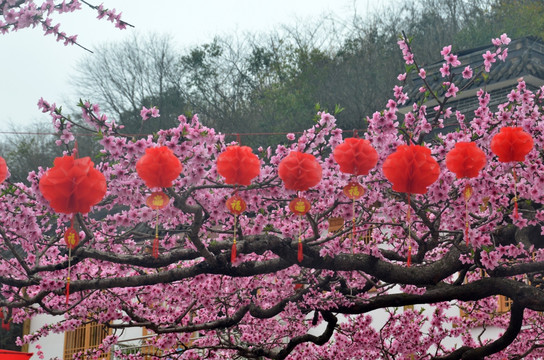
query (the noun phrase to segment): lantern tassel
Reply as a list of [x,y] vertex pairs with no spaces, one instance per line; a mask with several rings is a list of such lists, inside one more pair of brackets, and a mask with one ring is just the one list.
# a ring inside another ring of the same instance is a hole
[[70,277],[67,277],[66,290],[66,304],[67,306],[69,302],[70,288]]
[[159,214],[157,209],[156,214],[156,221],[155,236],[153,244],[152,254],[155,259],[157,259],[159,255],[159,245],[158,226],[158,218]]
[[301,237],[299,237],[298,244],[298,252],[297,256],[298,262],[302,262],[303,258],[303,247]]
[[411,266],[412,258],[412,248],[410,244],[408,247],[407,263],[407,267],[410,267]]
[[237,253],[236,245],[236,241],[235,238],[232,245],[231,254],[231,263],[234,263],[236,261]]

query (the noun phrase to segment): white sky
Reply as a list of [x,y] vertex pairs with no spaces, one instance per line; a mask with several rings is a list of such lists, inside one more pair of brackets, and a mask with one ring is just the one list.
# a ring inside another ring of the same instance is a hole
[[[218,35],[228,35],[267,32],[281,25],[293,25],[299,22],[317,22],[325,16],[348,20],[357,12],[361,17],[391,0],[161,0],[103,0],[105,7],[110,9],[114,8],[123,12],[122,18],[136,27],[120,31],[105,19],[97,20],[95,11],[85,7],[73,14],[64,14],[53,19],[61,23],[61,29],[69,35],[78,34],[78,42],[92,50],[102,42],[119,41],[131,36],[135,30],[142,33],[151,32],[172,34],[180,49],[208,42]],[[0,131],[24,131],[31,123],[51,121],[37,109],[37,103],[40,97],[52,103],[66,107],[75,105],[78,99],[69,95],[74,85],[70,78],[75,74],[74,67],[88,53],[77,46],[65,46],[50,35],[44,36],[41,29],[25,29],[18,32],[0,36]],[[89,0],[93,4],[99,5],[102,0]]]

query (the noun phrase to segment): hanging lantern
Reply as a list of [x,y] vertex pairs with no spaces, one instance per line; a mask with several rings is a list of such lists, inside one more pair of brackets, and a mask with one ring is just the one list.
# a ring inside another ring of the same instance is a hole
[[[147,148],[145,154],[140,158],[136,164],[137,173],[149,188],[167,188],[172,186],[174,181],[180,174],[183,168],[180,161],[168,147],[163,146],[152,148]],[[152,254],[154,258],[158,258],[159,239],[158,232],[158,210],[163,208],[169,203],[169,198],[163,191],[158,191],[152,193],[146,200],[146,204],[151,208],[157,211],[156,216],[155,238],[154,238]]]
[[57,157],[54,162],[54,167],[47,170],[40,180],[39,184],[39,188],[45,199],[49,201],[50,205],[56,212],[61,213],[72,214],[71,224],[65,233],[64,238],[69,250],[68,258],[69,262],[66,289],[66,304],[68,304],[70,291],[71,255],[71,251],[79,244],[79,236],[73,226],[75,213],[88,213],[91,207],[95,205],[103,199],[107,190],[106,181],[104,176],[101,172],[94,168],[94,164],[89,157],[78,158],[74,155],[70,156]]
[[[492,152],[498,156],[500,162],[516,162],[525,161],[525,157],[532,149],[534,145],[534,141],[529,133],[523,131],[521,127],[503,127],[498,134],[493,136],[490,147]],[[518,211],[517,184],[517,176],[514,165],[512,170],[514,181],[514,210],[513,214],[516,219],[519,217]]]
[[41,178],[39,184],[39,188],[44,198],[48,200],[52,208],[58,213],[88,213],[91,207],[98,203],[104,196],[107,190],[105,177],[102,173],[94,168],[94,163],[87,157],[77,159],[73,156],[63,156],[55,159],[53,168],[50,168]]
[[[458,142],[452,150],[450,150],[446,156],[446,165],[449,170],[455,173],[457,178],[472,178],[477,177],[481,169],[485,166],[486,162],[485,153],[473,142]],[[469,246],[469,230],[470,224],[468,214],[468,201],[473,193],[472,188],[467,181],[463,194],[465,205],[465,237],[467,246]]]
[[[278,174],[284,183],[286,189],[298,191],[304,191],[316,185],[320,182],[322,175],[322,168],[313,155],[296,151],[292,151],[289,155],[280,162],[278,169]],[[290,210],[301,217],[310,210],[310,204],[307,199],[299,197],[291,201],[289,206]],[[301,235],[299,232],[298,243],[298,253],[297,258],[300,263],[303,259],[302,240]]]
[[426,146],[413,145],[399,145],[396,151],[388,156],[383,165],[383,172],[386,178],[393,184],[392,189],[398,192],[402,192],[410,194],[426,194],[428,186],[435,182],[438,178],[440,171],[439,165],[431,155],[431,151]]
[[408,209],[406,214],[408,226],[408,247],[407,266],[411,266],[411,218],[410,213],[411,209],[410,202],[411,194],[425,194],[427,191],[427,187],[436,181],[440,173],[439,165],[431,155],[431,151],[426,147],[412,144],[410,145],[399,145],[396,151],[388,156],[385,161],[383,167],[383,172],[386,178],[393,184],[392,188],[394,191],[403,192],[408,194]]
[[252,149],[247,146],[232,145],[226,148],[226,150],[219,155],[217,159],[217,170],[219,174],[225,178],[225,183],[236,186],[235,194],[227,200],[226,204],[227,208],[235,217],[234,221],[233,242],[231,253],[231,262],[233,263],[236,259],[236,248],[237,216],[246,210],[246,203],[241,197],[237,195],[237,186],[241,185],[246,186],[250,185],[252,179],[259,175],[260,171],[260,162],[257,156],[252,153]]
[[477,146],[474,142],[458,142],[452,150],[450,150],[446,156],[446,166],[451,172],[455,173],[457,178],[472,178],[477,177],[480,171],[486,165],[486,157],[484,152],[480,149]]
[[291,153],[281,161],[278,167],[278,174],[284,183],[286,190],[304,191],[316,185],[320,182],[322,175],[322,168],[313,155],[299,152],[297,151],[291,151]]
[[225,151],[220,154],[217,159],[217,170],[219,174],[225,178],[225,183],[235,185],[242,185],[246,186],[250,185],[252,179],[259,175],[260,171],[260,162],[257,156],[252,153],[252,149],[247,146],[241,146],[235,145],[227,147]]
[[298,197],[294,199],[289,203],[289,209],[295,214],[301,216],[305,215],[311,208],[311,206],[310,202],[306,199],[304,198]]
[[534,143],[530,134],[522,130],[522,127],[503,127],[498,134],[493,136],[490,147],[492,152],[498,156],[500,162],[505,162],[524,161],[527,154],[532,150]]
[[7,178],[8,172],[8,170],[7,165],[5,161],[1,156],[0,158],[0,183],[5,182],[3,181]]
[[180,161],[167,146],[162,146],[158,147],[152,148],[147,148],[145,154],[137,161],[136,168],[138,174],[149,188],[164,188],[171,187],[173,182],[180,174],[182,170],[182,165]]
[[333,154],[335,161],[339,164],[341,172],[352,174],[356,176],[361,175],[367,175],[370,170],[376,166],[378,159],[378,155],[376,150],[372,146],[368,140],[356,138],[347,138],[344,142],[335,148]]
[[360,198],[364,195],[365,191],[365,190],[362,185],[355,181],[350,181],[347,185],[343,187],[343,194],[350,199],[355,200]]
[[[363,175],[367,175],[370,170],[376,166],[378,159],[378,155],[375,149],[373,148],[368,140],[356,138],[347,138],[343,143],[336,147],[333,153],[335,161],[340,165],[340,171],[351,174],[354,176]],[[360,198],[364,193],[364,189],[357,181],[352,181],[343,188],[343,192],[348,198],[352,200],[352,227],[351,236],[352,252],[355,244],[355,227],[356,223],[355,208],[355,200]]]
[[240,196],[236,195],[235,195],[226,200],[226,205],[227,209],[234,215],[239,215],[246,210],[246,203]]

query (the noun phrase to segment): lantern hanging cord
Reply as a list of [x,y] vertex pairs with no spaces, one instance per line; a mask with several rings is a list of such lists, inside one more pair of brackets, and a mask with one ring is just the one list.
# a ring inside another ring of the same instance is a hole
[[69,301],[70,287],[70,283],[71,277],[70,279],[71,271],[71,246],[69,246],[68,263],[68,273],[66,287],[66,305],[68,305]]
[[465,186],[464,194],[465,208],[465,234],[466,244],[468,247],[470,243],[469,240],[469,231],[470,227],[468,209],[468,201],[470,198],[472,194],[472,188],[468,182]]
[[300,224],[298,239],[298,247],[297,258],[298,262],[302,262],[303,258],[303,254],[302,235],[302,215],[299,216],[300,220],[299,224]]
[[408,194],[408,206],[407,213],[408,233],[408,248],[407,263],[407,267],[411,266],[412,245],[411,232],[411,197],[409,192]]
[[515,219],[519,219],[518,206],[517,187],[517,175],[514,167],[512,170],[514,182],[514,199],[513,197],[514,203],[514,210],[513,215]]
[[354,253],[355,239],[355,226],[356,222],[355,215],[355,198],[353,198],[352,201],[352,232],[351,236],[352,240],[352,245],[351,250],[352,254]]
[[155,259],[159,258],[158,257],[159,239],[158,231],[159,225],[159,213],[157,208],[156,213],[156,221],[155,232],[155,236],[153,244],[152,254]]

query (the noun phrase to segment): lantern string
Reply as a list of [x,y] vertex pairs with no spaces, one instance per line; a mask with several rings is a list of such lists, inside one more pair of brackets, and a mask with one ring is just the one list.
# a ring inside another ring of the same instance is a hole
[[302,235],[302,225],[303,227],[302,220],[302,215],[299,216],[300,224],[298,239],[298,249],[297,258],[298,262],[302,262],[303,258],[303,254]]
[[351,249],[352,254],[354,253],[355,237],[355,226],[356,222],[355,217],[355,197],[353,197],[352,202],[352,232],[351,236],[352,240]]
[[69,246],[68,263],[68,273],[66,287],[66,305],[68,305],[69,301],[70,287],[70,283],[71,277],[70,279],[71,271],[71,246]]
[[237,255],[237,251],[236,246],[237,242],[236,238],[237,222],[237,216],[235,213],[234,218],[233,239],[233,241],[231,253],[231,263],[234,263],[236,259]]
[[514,212],[513,214],[515,219],[517,219],[519,218],[518,207],[517,188],[517,175],[514,167],[512,170],[513,174],[514,184]]
[[469,231],[470,225],[469,221],[468,208],[468,201],[470,198],[472,194],[472,188],[468,182],[465,186],[464,194],[465,208],[465,236],[467,248],[469,245]]
[[407,267],[411,266],[412,245],[411,232],[411,197],[409,192],[408,194],[408,206],[407,213],[408,233],[408,248],[407,263]]
[[156,221],[155,232],[155,236],[153,244],[152,254],[155,259],[157,259],[159,255],[159,237],[158,233],[159,221],[159,212],[157,208],[156,213]]

